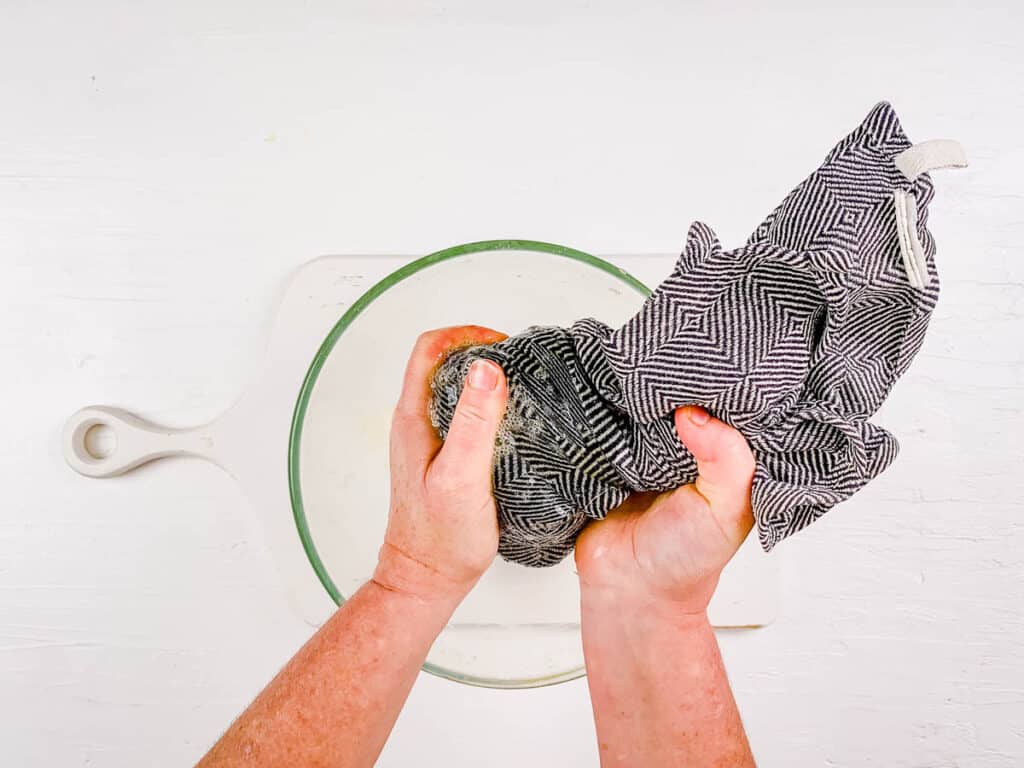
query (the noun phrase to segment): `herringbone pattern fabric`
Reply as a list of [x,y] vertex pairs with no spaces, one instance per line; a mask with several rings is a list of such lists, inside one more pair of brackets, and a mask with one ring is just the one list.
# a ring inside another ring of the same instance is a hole
[[[857,491],[893,461],[899,446],[891,434],[868,422],[919,349],[938,294],[933,241],[925,226],[933,188],[927,173],[910,183],[893,163],[894,156],[911,146],[890,104],[880,103],[736,250],[724,251],[709,226],[694,222],[676,267],[631,320],[618,330],[587,318],[568,328],[533,328],[498,344],[455,351],[442,365],[433,381],[432,419],[443,437],[471,361],[482,356],[502,365],[510,381],[510,401],[496,452],[494,486],[501,530],[500,554],[507,559],[536,567],[561,561],[588,520],[602,518],[633,491],[671,489],[695,480],[695,461],[676,437],[671,414],[679,405],[698,404],[744,433],[758,461],[751,500],[761,542],[766,551]],[[917,232],[925,254],[929,280],[923,289],[911,286],[901,260],[892,195],[897,188],[914,197],[918,208]]]

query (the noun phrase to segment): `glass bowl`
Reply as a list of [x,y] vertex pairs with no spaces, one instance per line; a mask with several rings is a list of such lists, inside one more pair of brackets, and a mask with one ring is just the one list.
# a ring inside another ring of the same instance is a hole
[[[351,305],[325,338],[308,371],[295,406],[289,445],[289,484],[295,524],[312,568],[328,593],[339,605],[371,576],[385,529],[389,500],[387,445],[391,412],[398,397],[404,367],[417,336],[426,329],[465,324],[484,325],[512,334],[532,325],[567,325],[584,316],[619,326],[637,311],[650,290],[628,273],[600,259],[564,246],[525,240],[500,240],[459,245],[418,259],[381,280]],[[435,642],[423,668],[430,673],[463,683],[500,688],[536,687],[570,680],[583,675],[577,581],[571,556],[557,566],[538,570],[496,560]]]

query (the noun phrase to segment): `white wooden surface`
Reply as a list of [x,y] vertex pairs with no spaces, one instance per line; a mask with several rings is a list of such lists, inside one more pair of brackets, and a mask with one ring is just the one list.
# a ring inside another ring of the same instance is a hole
[[[202,422],[232,402],[260,360],[275,299],[295,266],[322,253],[421,253],[472,239],[519,235],[565,243],[598,254],[657,253],[669,264],[692,217],[709,221],[727,244],[736,244],[875,102],[888,97],[914,140],[948,135],[964,142],[973,167],[940,175],[931,217],[945,290],[926,346],[879,418],[902,438],[903,456],[878,482],[785,546],[782,617],[763,631],[722,635],[723,652],[756,751],[763,765],[1010,766],[1024,762],[1024,464],[1020,435],[1024,429],[1024,260],[1021,10],[1011,3],[938,3],[929,11],[819,4],[717,8],[713,4],[609,3],[30,3],[0,2],[0,393],[6,406],[0,458],[0,756],[4,765],[182,765],[195,759],[308,634],[289,609],[261,532],[229,478],[200,462],[166,462],[111,483],[82,479],[65,468],[59,450],[59,425],[82,402],[112,402],[178,426]],[[381,765],[592,765],[596,755],[585,682],[516,693],[473,689],[423,676],[411,696]]]

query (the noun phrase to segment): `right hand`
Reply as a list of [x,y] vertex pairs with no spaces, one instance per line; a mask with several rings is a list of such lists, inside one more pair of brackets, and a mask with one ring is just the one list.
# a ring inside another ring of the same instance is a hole
[[663,606],[675,613],[704,615],[723,568],[735,553],[753,526],[750,495],[755,463],[747,442],[740,433],[695,405],[677,409],[675,419],[677,434],[696,459],[699,474],[695,482],[670,492],[635,494],[605,519],[588,524],[576,542],[575,556],[583,598],[608,601],[621,608]]
[[431,377],[450,349],[473,344],[490,344],[507,337],[499,332],[474,325],[431,331],[420,336],[408,362],[401,396],[392,421],[390,452],[391,478],[391,505],[386,533],[373,579],[380,586],[412,595],[423,602],[457,603],[467,593],[494,559],[498,543],[497,511],[492,493],[492,459],[497,431],[503,416],[507,397],[507,381],[499,365],[487,360],[476,361],[470,370],[455,411],[446,440],[442,443],[428,416]]

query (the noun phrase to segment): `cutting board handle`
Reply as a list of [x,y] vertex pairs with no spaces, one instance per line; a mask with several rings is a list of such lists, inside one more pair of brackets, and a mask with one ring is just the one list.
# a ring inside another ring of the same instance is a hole
[[[63,430],[63,450],[66,461],[72,469],[87,477],[104,478],[119,475],[152,460],[173,456],[190,456],[202,458],[221,465],[216,452],[216,440],[210,425],[186,429],[174,429],[154,424],[124,410],[106,406],[91,406],[79,410],[68,419]],[[90,437],[90,432],[95,429],[99,433]]]

